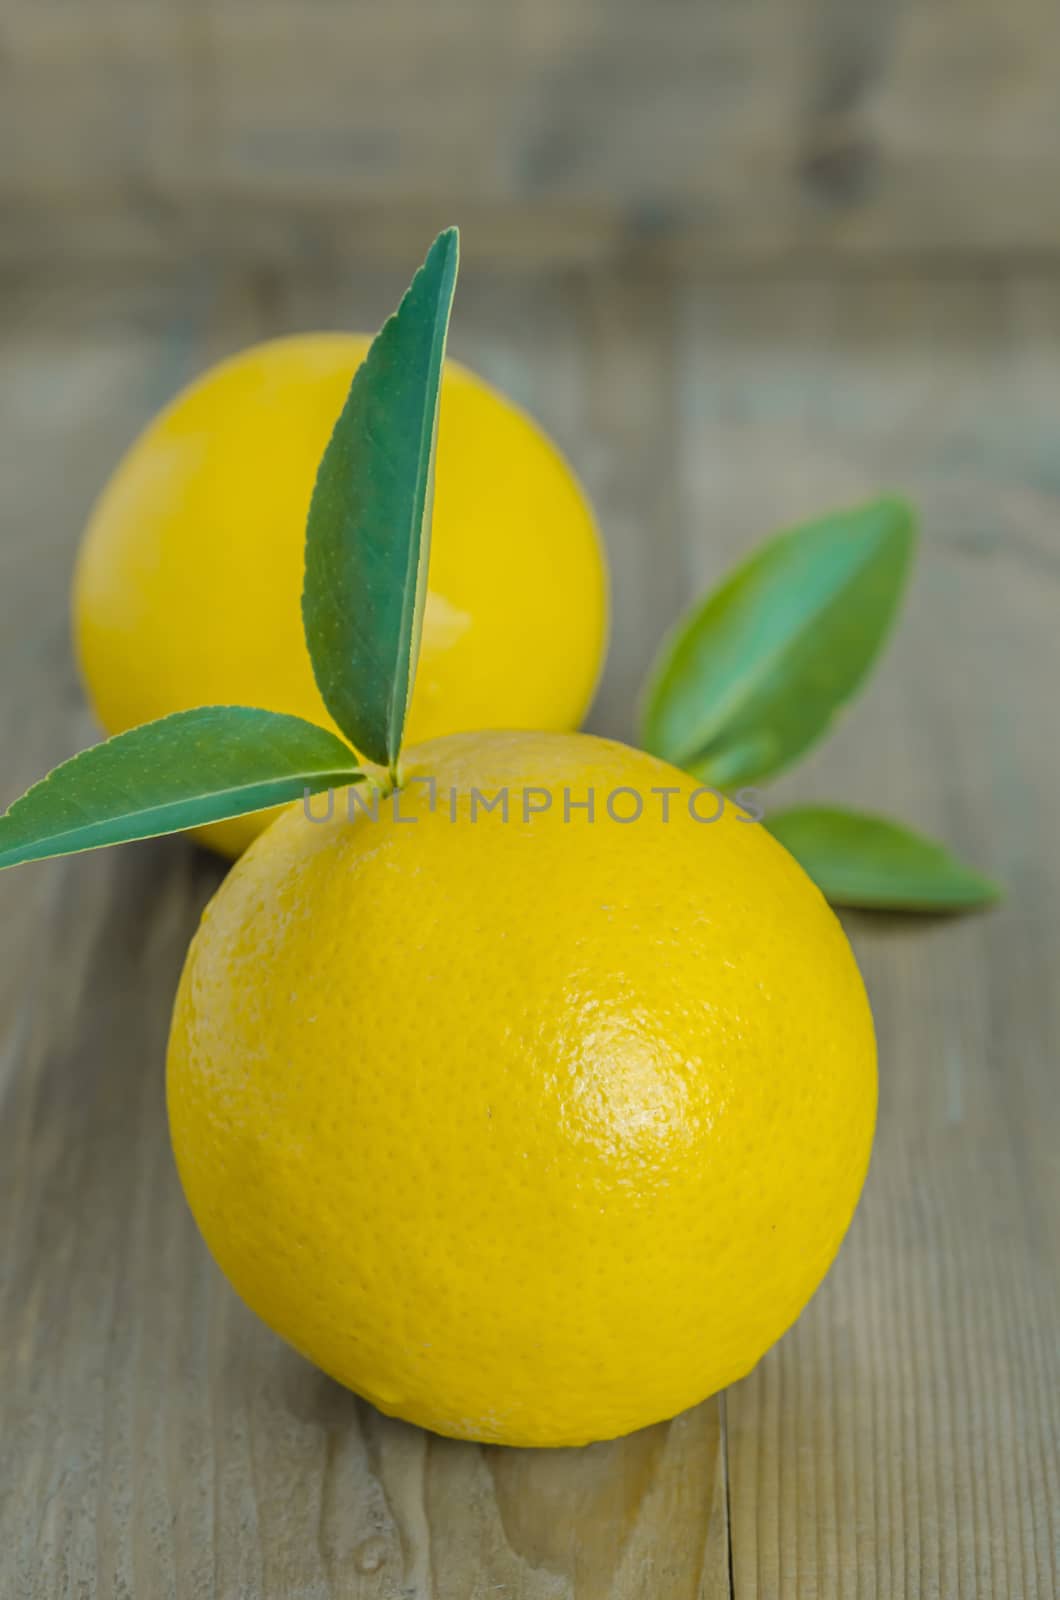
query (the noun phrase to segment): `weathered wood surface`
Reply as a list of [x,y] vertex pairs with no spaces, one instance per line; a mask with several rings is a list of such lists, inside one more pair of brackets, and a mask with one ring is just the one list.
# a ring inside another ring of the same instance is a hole
[[461,218],[475,252],[574,258],[655,255],[736,258],[829,254],[849,258],[976,252],[1023,254],[1060,249],[1060,9],[1050,0],[676,0],[255,0],[0,0],[0,258],[39,261],[62,253],[161,260],[190,247],[240,259],[323,260],[351,249],[403,250],[411,229]]
[[[0,1594],[23,1600],[370,1600],[665,1600],[963,1597],[1046,1600],[1060,1590],[1060,1149],[1056,709],[1060,566],[1060,284],[1032,277],[714,282],[572,272],[512,282],[466,271],[454,331],[455,350],[517,394],[562,438],[598,499],[615,566],[616,643],[595,726],[628,733],[632,691],[658,632],[691,593],[775,524],[888,485],[908,489],[924,507],[924,548],[911,603],[884,668],[848,723],[785,791],[878,806],[933,829],[1009,883],[1002,911],[962,922],[850,919],[878,1017],[882,1075],[879,1136],[866,1196],[836,1268],[800,1323],[743,1384],[676,1421],[614,1444],[558,1454],[485,1450],[434,1439],[376,1414],[292,1355],[242,1308],[211,1264],[179,1194],[167,1147],[161,1070],[168,1008],[186,941],[221,869],[177,840],[28,868],[0,877],[0,1179],[5,1236],[0,1325]],[[0,317],[0,802],[91,735],[68,658],[64,595],[73,545],[93,492],[143,417],[204,361],[267,331],[332,323],[373,325],[396,295],[401,273],[243,279],[200,271],[102,282],[6,280]]]

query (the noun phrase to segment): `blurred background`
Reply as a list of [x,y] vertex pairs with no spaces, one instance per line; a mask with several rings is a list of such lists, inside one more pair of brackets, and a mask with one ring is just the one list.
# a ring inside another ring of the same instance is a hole
[[471,257],[532,258],[538,265],[635,258],[657,262],[942,261],[1046,253],[1060,245],[1056,176],[1060,27],[1052,0],[531,0],[5,0],[0,15],[3,129],[1,167],[5,260],[30,267],[56,259],[158,266],[189,255],[281,271],[414,249],[439,220],[460,216]]

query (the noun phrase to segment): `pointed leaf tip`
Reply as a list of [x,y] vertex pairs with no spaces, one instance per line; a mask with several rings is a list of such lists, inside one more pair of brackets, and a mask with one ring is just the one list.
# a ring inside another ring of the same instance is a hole
[[891,496],[819,519],[769,539],[680,623],[665,643],[649,679],[642,710],[642,741],[650,751],[723,788],[760,781],[786,768],[826,732],[836,715],[862,684],[882,646],[899,607],[915,546],[915,518],[905,501]]
[[427,578],[439,401],[449,320],[459,263],[459,232],[454,226],[439,233],[398,308],[379,333],[357,373],[319,468],[308,516],[302,610],[307,644],[319,690],[335,722],[365,757],[393,770],[400,750],[417,661]]

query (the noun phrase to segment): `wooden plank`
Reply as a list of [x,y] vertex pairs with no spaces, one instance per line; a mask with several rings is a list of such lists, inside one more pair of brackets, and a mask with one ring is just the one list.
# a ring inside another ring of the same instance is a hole
[[487,0],[389,0],[389,4],[226,0],[208,7],[191,0],[7,0],[0,22],[0,259],[38,262],[61,248],[81,255],[161,259],[189,245],[227,259],[308,262],[335,250],[362,258],[385,252],[419,218],[464,221],[480,254],[528,250],[535,260],[647,254],[684,262],[817,257],[854,261],[982,253],[1007,257],[1060,250],[1060,210],[1054,177],[1060,149],[1060,13],[1051,0],[962,0],[960,7],[875,0],[755,0],[755,4],[558,0],[498,7]]
[[905,621],[875,685],[835,738],[782,792],[896,813],[944,837],[1007,881],[1010,900],[998,914],[951,924],[849,918],[878,1019],[881,1048],[880,1122],[872,1172],[860,1213],[834,1273],[794,1331],[727,1400],[736,1594],[750,1596],[1054,1595],[1060,1585],[1060,1114],[1055,1090],[1060,1018],[1054,980],[1060,867],[1049,818],[1060,769],[1050,704],[1060,662],[1055,623],[1060,561],[1055,373],[1060,355],[1060,293],[1052,280],[1011,283],[987,277],[954,283],[797,284],[687,293],[681,333],[683,470],[690,562],[708,580],[766,529],[889,486],[909,491],[924,512],[923,554]]
[[[408,1600],[711,1597],[729,1594],[729,1535],[737,1596],[1056,1596],[1060,1498],[1060,1183],[1055,1075],[1060,1019],[1055,973],[1060,865],[1049,831],[1059,757],[1048,735],[1056,646],[1060,289],[1049,279],[690,281],[677,291],[638,272],[505,278],[470,269],[464,280],[453,348],[529,405],[569,450],[598,502],[615,564],[617,636],[595,723],[623,732],[634,681],[664,618],[773,526],[885,486],[909,489],[925,510],[924,554],[906,618],[880,677],[836,737],[779,791],[876,806],[928,827],[1007,880],[1011,898],[1000,914],[954,923],[850,921],[879,1019],[882,1069],[880,1134],[866,1198],[833,1275],[795,1329],[742,1385],[671,1424],[589,1451],[539,1454],[453,1445],[380,1417],[285,1349],[241,1307],[210,1263],[180,1197],[167,1148],[160,1072],[169,1001],[187,939],[220,868],[174,841],[37,866],[0,878],[0,1178],[8,1263],[0,1298],[0,1593],[50,1600],[56,1595]],[[336,261],[312,281],[175,269],[150,281],[8,281],[0,298],[0,732],[6,754],[0,802],[91,734],[68,663],[64,595],[72,546],[93,492],[140,420],[204,362],[269,330],[376,323],[402,280],[389,266],[351,280]]]

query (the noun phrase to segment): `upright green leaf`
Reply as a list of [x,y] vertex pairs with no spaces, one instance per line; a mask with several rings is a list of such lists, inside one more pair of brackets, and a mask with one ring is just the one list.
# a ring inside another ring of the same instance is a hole
[[863,681],[896,614],[915,543],[914,515],[904,502],[887,498],[798,527],[771,539],[688,616],[665,643],[646,690],[642,712],[642,741],[648,750],[722,788],[760,781],[788,766],[826,731],[834,717]]
[[451,228],[437,237],[398,309],[381,330],[356,376],[320,466],[308,516],[303,612],[306,639],[318,687],[331,716],[364,757],[393,771],[398,757],[415,672],[426,586],[439,394],[450,313],[458,266],[458,232]]
[[769,831],[788,849],[831,902],[843,906],[928,912],[957,911],[983,906],[1000,898],[1000,886],[953,857],[945,847],[885,818],[826,807],[804,807],[765,818]]
[[35,785],[0,816],[0,868],[199,826],[290,801],[332,786],[348,785],[362,778],[354,752],[330,732],[294,716],[236,706],[214,706],[184,711],[133,729],[76,755]]

